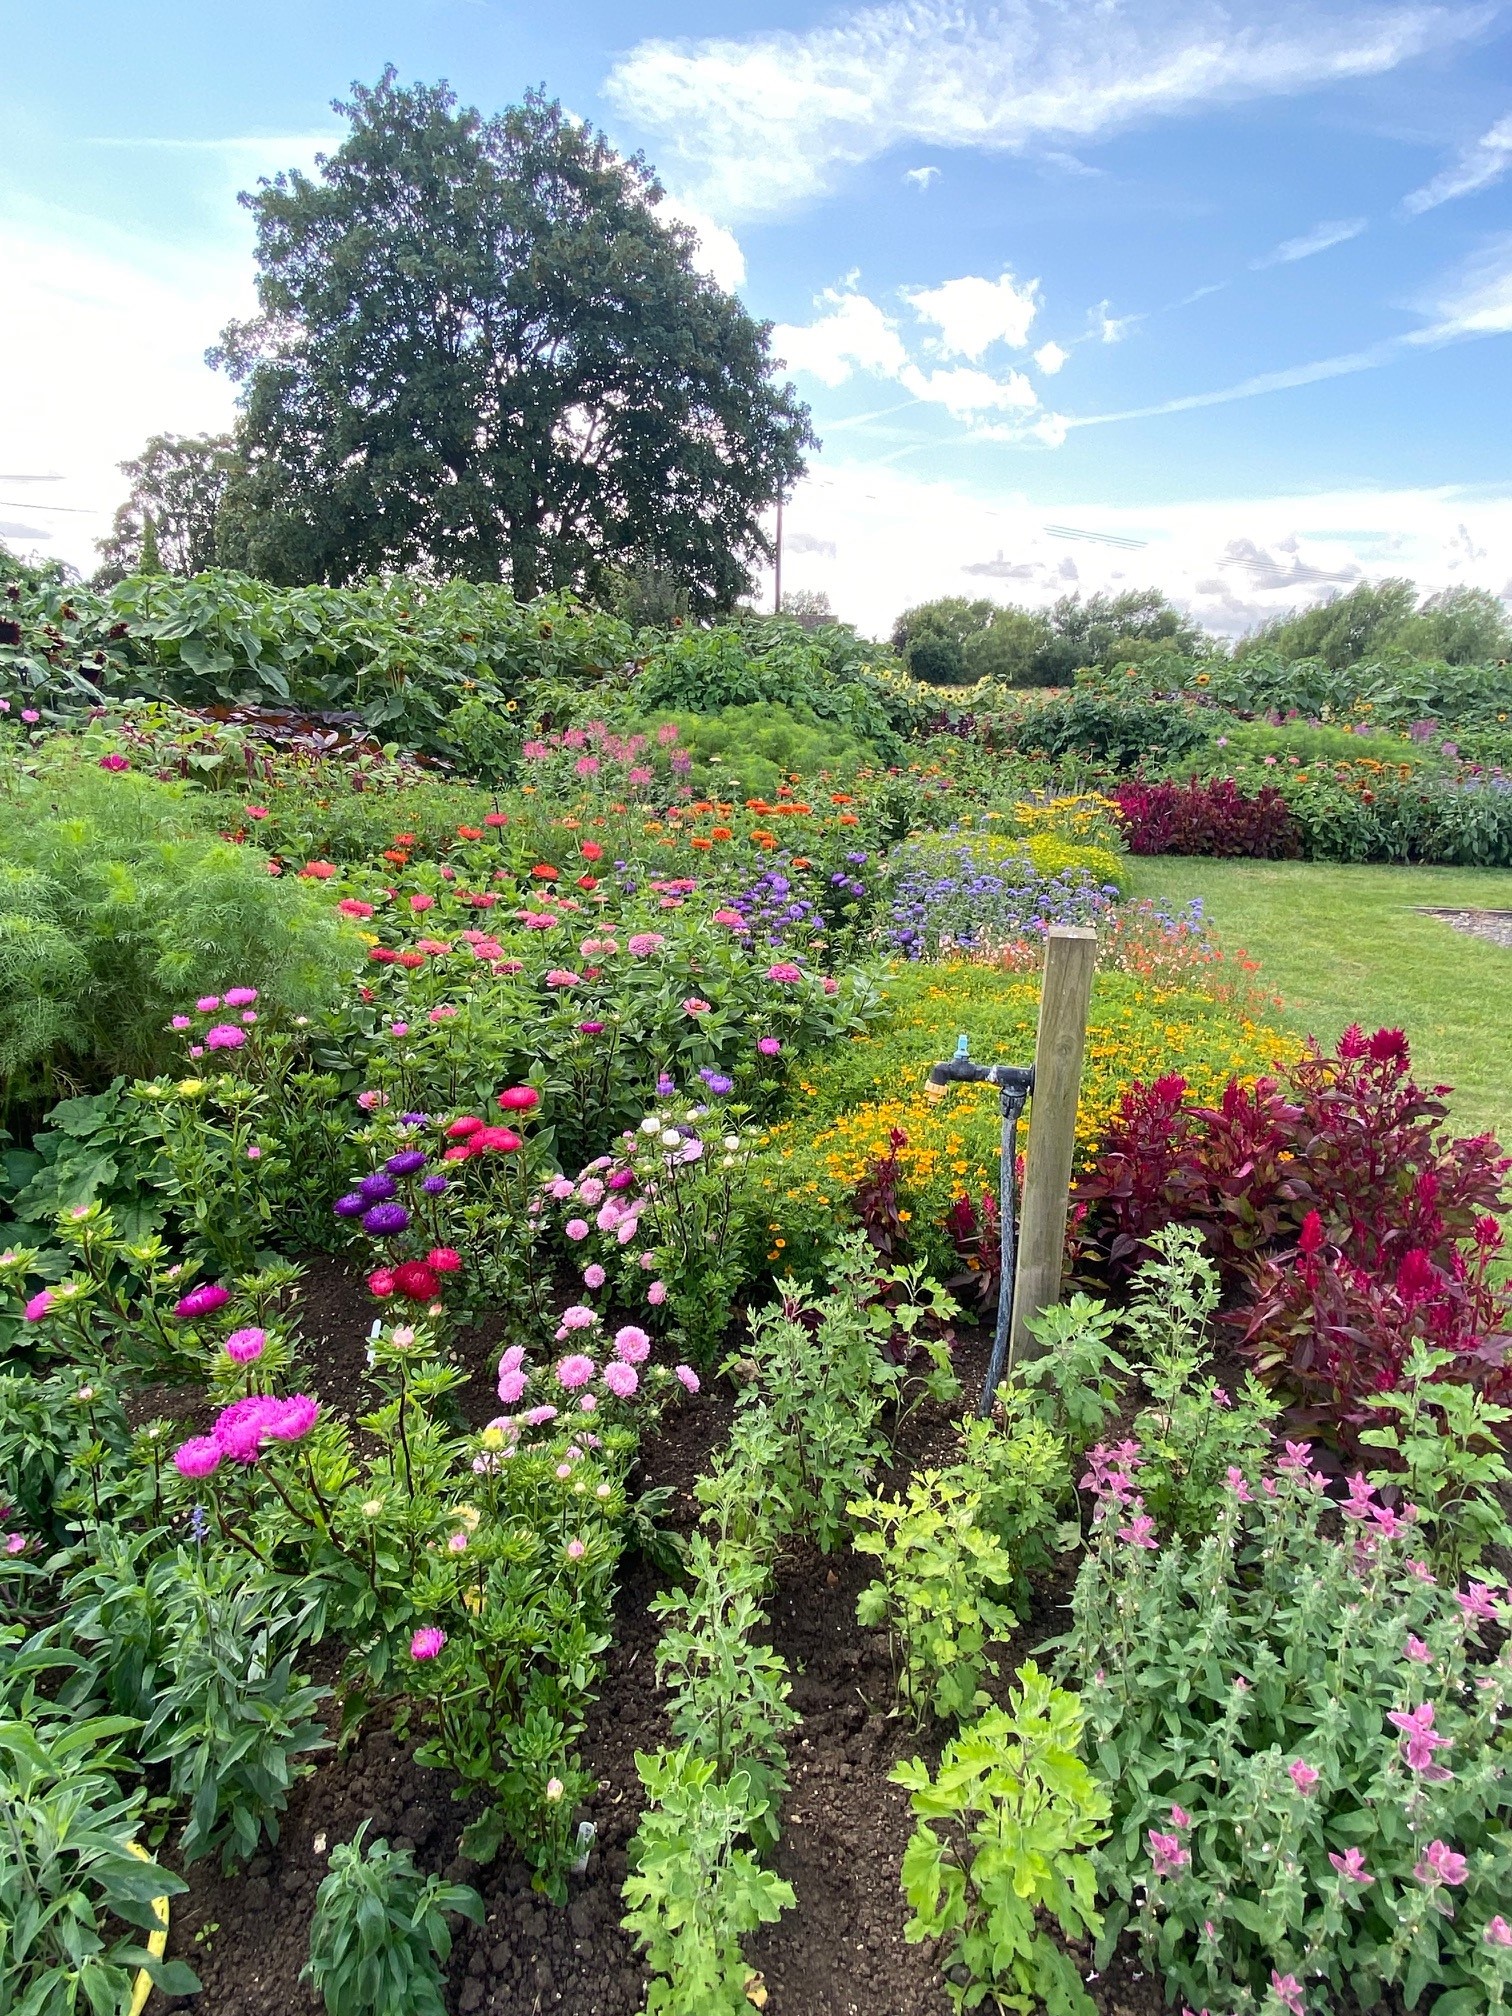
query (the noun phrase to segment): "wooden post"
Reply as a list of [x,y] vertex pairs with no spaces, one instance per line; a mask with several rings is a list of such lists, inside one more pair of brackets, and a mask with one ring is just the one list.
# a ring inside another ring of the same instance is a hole
[[1047,934],[1012,1321],[1009,1365],[1038,1352],[1026,1328],[1026,1320],[1060,1299],[1078,1104],[1097,945],[1096,931],[1086,928],[1051,928]]

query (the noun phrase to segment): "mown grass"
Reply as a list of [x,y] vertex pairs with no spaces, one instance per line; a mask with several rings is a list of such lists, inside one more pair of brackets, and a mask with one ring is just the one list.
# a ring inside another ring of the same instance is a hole
[[1451,1084],[1454,1121],[1468,1132],[1491,1128],[1512,1150],[1512,951],[1457,931],[1422,908],[1512,909],[1512,871],[1348,866],[1156,857],[1132,862],[1134,895],[1184,902],[1200,896],[1222,943],[1260,960],[1264,979],[1284,998],[1285,1022],[1330,1042],[1348,1025],[1403,1027],[1410,1039],[1419,1082]]

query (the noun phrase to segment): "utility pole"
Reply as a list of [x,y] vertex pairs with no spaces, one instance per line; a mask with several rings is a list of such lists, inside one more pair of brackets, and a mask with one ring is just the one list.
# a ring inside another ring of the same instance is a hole
[[782,553],[783,531],[783,499],[779,493],[776,510],[774,614],[780,615],[782,608]]

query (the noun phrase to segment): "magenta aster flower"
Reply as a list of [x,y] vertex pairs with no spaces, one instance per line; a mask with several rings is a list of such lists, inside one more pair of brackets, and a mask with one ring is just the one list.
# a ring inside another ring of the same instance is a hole
[[418,1628],[412,1635],[410,1649],[411,1657],[418,1661],[434,1659],[446,1644],[446,1633],[437,1626]]
[[782,1045],[779,1039],[774,1036],[767,1035],[757,1039],[756,1048],[761,1055],[768,1057],[775,1057],[781,1053]]
[[42,1320],[52,1309],[54,1302],[53,1292],[44,1288],[26,1302],[23,1313],[24,1320],[30,1323],[36,1323]]
[[206,1047],[213,1050],[241,1048],[247,1040],[245,1029],[235,1024],[224,1023],[211,1026],[205,1034],[204,1041]]
[[238,986],[227,991],[224,998],[226,1007],[239,1008],[249,1008],[258,1000],[258,989]]
[[250,1326],[233,1331],[226,1339],[224,1349],[235,1364],[248,1364],[261,1356],[265,1346],[266,1334],[262,1328]]
[[187,1479],[199,1479],[212,1473],[221,1462],[224,1452],[221,1445],[213,1435],[189,1438],[175,1450],[173,1460],[176,1470]]
[[205,1315],[211,1314],[228,1303],[231,1299],[229,1291],[219,1284],[207,1283],[191,1290],[175,1304],[174,1315],[181,1320],[193,1320]]
[[198,1013],[207,1014],[215,1012],[221,1005],[221,998],[217,995],[209,995],[197,999],[195,1006]]
[[282,1441],[295,1441],[303,1439],[315,1426],[319,1415],[319,1404],[309,1395],[299,1394],[274,1404],[267,1418],[266,1431],[272,1438]]

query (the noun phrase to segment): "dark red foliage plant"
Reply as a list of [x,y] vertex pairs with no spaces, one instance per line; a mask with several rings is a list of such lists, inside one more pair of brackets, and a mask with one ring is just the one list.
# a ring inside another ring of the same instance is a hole
[[1412,1078],[1408,1045],[1401,1031],[1350,1028],[1329,1056],[1315,1042],[1290,1069],[1247,1086],[1232,1080],[1214,1108],[1189,1105],[1179,1076],[1129,1088],[1096,1164],[1076,1189],[1078,1264],[1112,1285],[1125,1281],[1147,1254],[1149,1234],[1170,1221],[1195,1224],[1222,1273],[1235,1320],[1258,1368],[1346,1435],[1359,1418],[1364,1394],[1393,1388],[1414,1337],[1456,1353],[1459,1373],[1498,1393],[1506,1388],[1512,1292],[1490,1279],[1511,1162],[1490,1135],[1452,1138],[1442,1085],[1425,1092]]
[[1001,1220],[998,1199],[991,1191],[984,1191],[977,1206],[965,1194],[957,1198],[946,1217],[946,1227],[962,1267],[948,1279],[946,1285],[968,1311],[985,1321],[996,1312],[1001,1271]]
[[1231,778],[1202,782],[1194,778],[1187,782],[1119,782],[1111,790],[1131,853],[1138,855],[1169,854],[1267,859],[1296,859],[1302,855],[1302,830],[1279,791],[1268,785],[1247,796]]
[[898,1153],[907,1145],[907,1135],[894,1127],[889,1134],[888,1153],[876,1160],[856,1188],[852,1201],[857,1218],[868,1239],[881,1259],[891,1262],[901,1259],[907,1240],[907,1220],[900,1207],[899,1190],[902,1174]]

